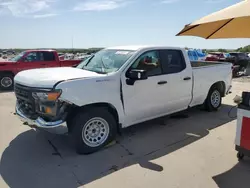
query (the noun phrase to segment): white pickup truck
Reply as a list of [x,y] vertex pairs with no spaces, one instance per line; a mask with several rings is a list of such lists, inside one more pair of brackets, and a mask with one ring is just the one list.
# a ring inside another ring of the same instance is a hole
[[91,153],[96,151],[103,147],[114,139],[116,134],[119,129],[123,128],[142,122],[184,110],[191,107],[203,104],[208,111],[213,111],[218,109],[221,105],[222,97],[229,93],[231,88],[232,72],[230,63],[190,62],[185,50],[180,48],[136,46],[119,47],[107,48],[98,52],[80,64],[75,68],[50,68],[29,70],[18,73],[15,77],[15,92],[17,100],[16,107],[16,114],[28,125],[33,128],[46,130],[50,132],[63,133],[67,132],[72,135],[77,152],[83,154]]

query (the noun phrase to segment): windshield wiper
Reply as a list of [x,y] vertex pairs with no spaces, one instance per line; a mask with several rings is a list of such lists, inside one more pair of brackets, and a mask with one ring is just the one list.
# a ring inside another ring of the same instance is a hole
[[101,57],[102,68],[102,72],[105,73],[106,73],[105,69],[107,69],[105,65],[104,64],[103,59]]
[[[99,71],[91,69],[86,68],[84,68],[88,66],[83,66],[83,68],[81,69],[86,70],[92,72],[94,72],[100,74],[107,74],[107,72],[103,71]],[[104,67],[100,68],[103,69],[103,68]]]

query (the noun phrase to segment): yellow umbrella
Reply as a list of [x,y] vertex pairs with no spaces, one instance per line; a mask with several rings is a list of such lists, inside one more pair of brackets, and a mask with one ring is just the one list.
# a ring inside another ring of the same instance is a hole
[[185,26],[183,30],[178,33],[177,36],[198,36],[207,39],[230,38],[250,38],[250,0],[246,0],[239,3],[219,11],[204,17],[197,21]]

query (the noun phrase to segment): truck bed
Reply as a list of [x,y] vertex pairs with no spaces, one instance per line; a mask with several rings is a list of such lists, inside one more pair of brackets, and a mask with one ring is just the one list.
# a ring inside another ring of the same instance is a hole
[[193,99],[190,106],[194,106],[202,103],[207,96],[207,94],[209,90],[213,84],[219,81],[224,81],[225,85],[225,90],[226,92],[229,88],[231,82],[232,76],[232,67],[231,63],[221,62],[213,62],[195,61],[191,61],[191,66],[193,70]]
[[231,63],[223,62],[218,62],[204,61],[191,61],[191,67],[193,68],[197,68],[210,66],[214,66],[227,64],[227,65]]

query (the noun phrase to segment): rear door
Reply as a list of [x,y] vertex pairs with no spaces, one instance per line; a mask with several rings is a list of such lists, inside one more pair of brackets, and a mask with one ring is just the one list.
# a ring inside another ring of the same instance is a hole
[[52,51],[44,51],[43,53],[42,51],[43,57],[43,61],[44,61],[43,63],[45,67],[59,67],[60,65],[59,61],[56,60],[55,53]]
[[160,50],[160,57],[164,76],[164,80],[168,81],[167,82],[167,86],[163,94],[166,100],[164,101],[169,113],[175,112],[186,109],[190,103],[192,98],[192,69],[190,65],[186,65],[186,63],[185,59],[181,50]]

